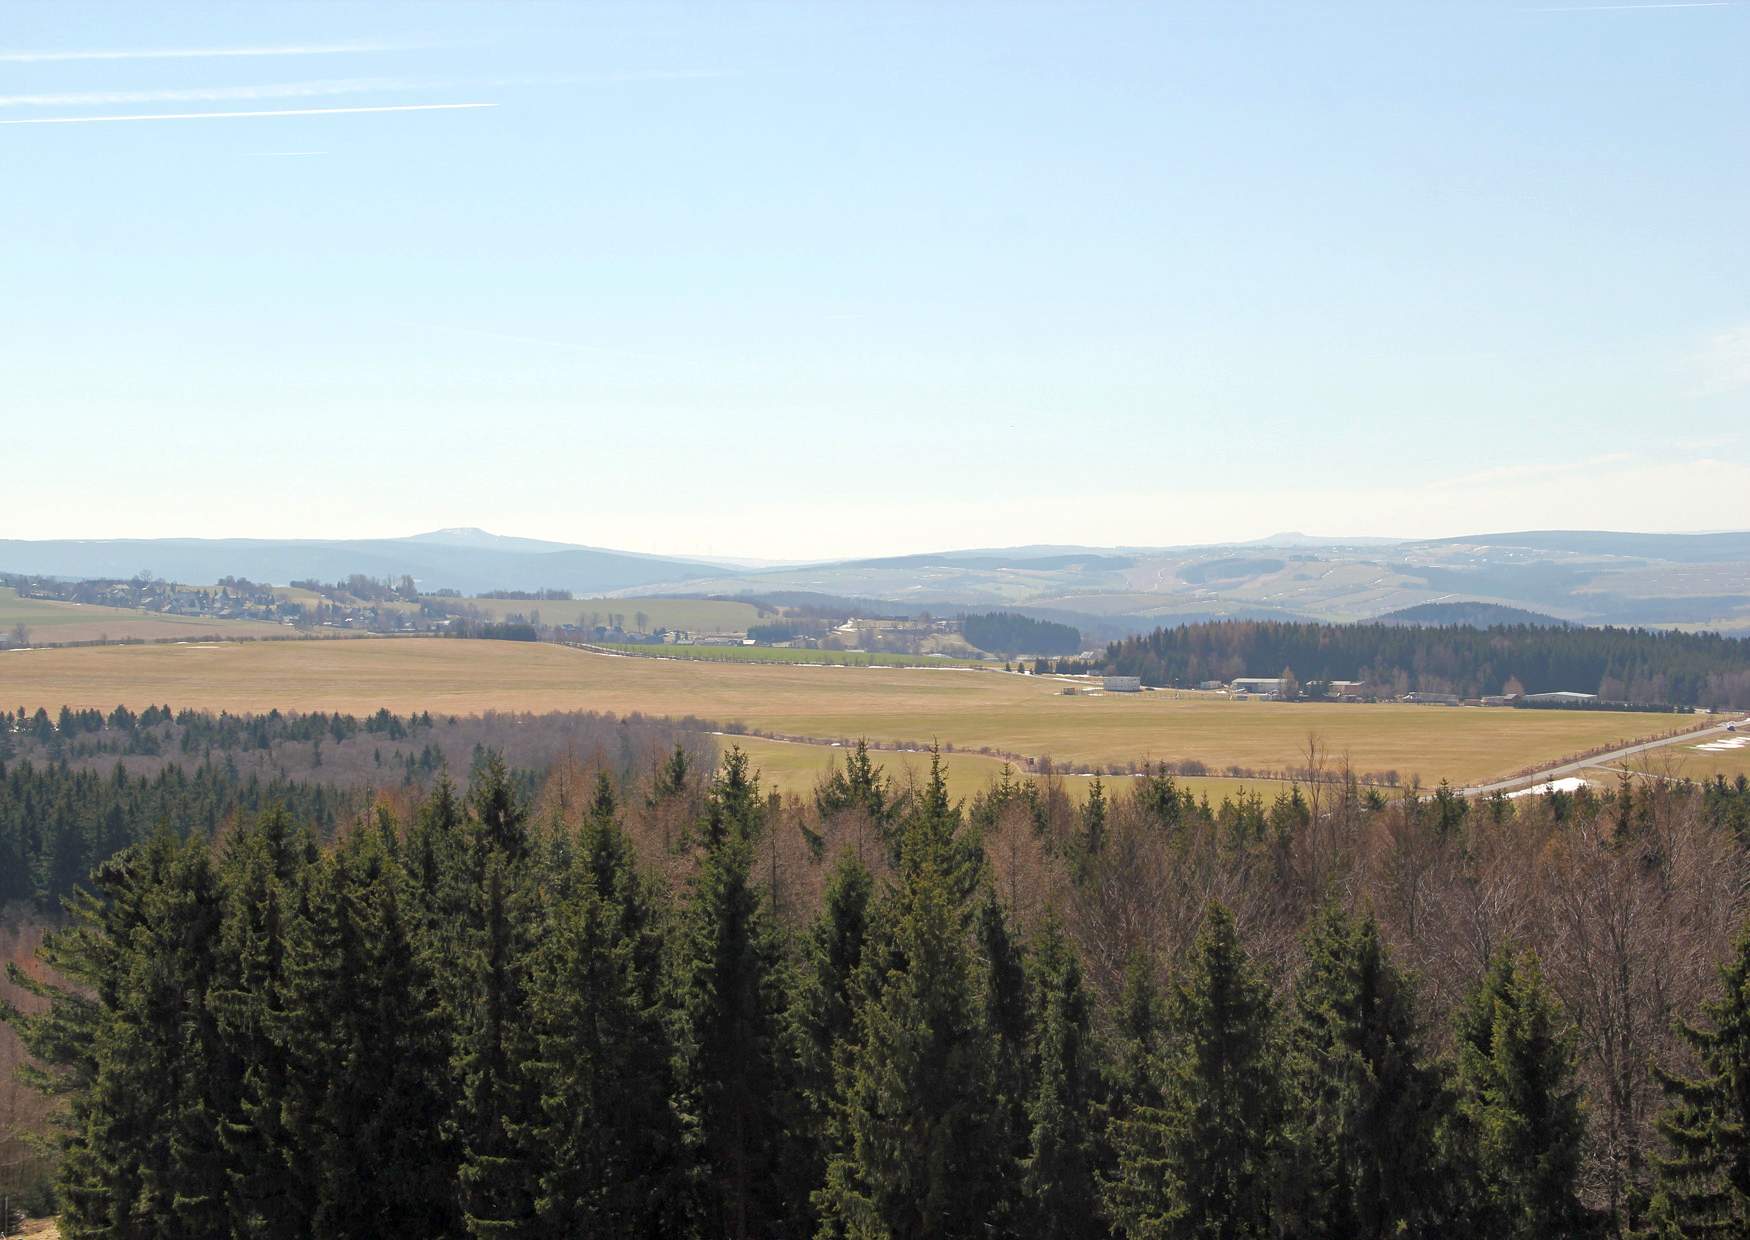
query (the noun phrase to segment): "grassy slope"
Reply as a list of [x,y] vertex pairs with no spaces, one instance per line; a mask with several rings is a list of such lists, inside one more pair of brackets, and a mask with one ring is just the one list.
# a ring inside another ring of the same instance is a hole
[[35,643],[45,644],[129,638],[148,640],[167,638],[191,638],[208,635],[243,636],[284,636],[288,630],[283,626],[266,622],[163,615],[132,609],[19,597],[13,588],[0,588],[0,631],[8,631],[20,621],[27,626]]
[[237,711],[280,709],[417,710],[463,714],[491,709],[544,711],[572,709],[698,715],[800,736],[950,742],[963,749],[984,746],[1067,761],[1200,760],[1219,770],[1231,765],[1263,770],[1299,764],[1309,733],[1316,733],[1333,758],[1347,753],[1356,769],[1468,781],[1504,774],[1610,742],[1671,732],[1694,722],[1690,716],[1226,701],[1218,697],[1164,693],[1062,696],[1056,680],[979,671],[743,665],[610,657],[551,645],[430,639],[376,639],[348,641],[39,650],[0,654],[0,700],[35,707],[171,704]]

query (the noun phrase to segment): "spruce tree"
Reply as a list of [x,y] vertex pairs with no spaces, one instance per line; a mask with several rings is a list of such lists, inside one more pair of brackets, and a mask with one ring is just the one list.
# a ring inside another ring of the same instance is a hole
[[811,1165],[806,1177],[812,1189],[822,1183],[835,1142],[836,1071],[853,1038],[855,1013],[853,984],[865,952],[873,909],[873,879],[855,853],[845,852],[829,874],[821,908],[804,941],[789,1018],[797,1087],[803,1109],[800,1151]]
[[707,847],[689,894],[680,967],[686,1030],[686,1084],[704,1168],[703,1225],[707,1233],[734,1237],[765,1236],[794,1224],[780,1181],[792,1110],[786,1095],[782,1016],[786,1006],[778,940],[749,876],[763,812],[757,781],[740,749],[731,749],[711,789],[705,831]]
[[994,1222],[1005,1215],[1006,1160],[1010,1154],[996,1088],[993,1037],[983,1017],[961,888],[965,856],[936,761],[924,811],[914,811],[905,822],[900,883],[883,900],[857,972],[854,1039],[840,1060],[838,1121],[841,1144],[829,1165],[826,1186],[815,1196],[822,1214],[821,1235],[882,1236],[950,1236],[991,1234]]
[[221,869],[225,900],[216,979],[210,995],[237,1090],[233,1105],[217,1118],[229,1181],[230,1226],[237,1235],[289,1240],[309,1234],[311,1219],[301,1206],[291,1168],[294,1156],[283,1122],[292,1065],[288,1048],[289,962],[288,927],[302,901],[314,847],[307,831],[297,827],[283,810],[275,809],[233,835],[227,843]]
[[[1028,1151],[1029,1118],[1028,1109],[1034,1094],[1030,1057],[1030,994],[1023,953],[993,886],[986,881],[975,924],[975,938],[980,965],[984,1023],[992,1038],[994,1085],[999,1106],[993,1117],[1005,1155],[994,1166],[1006,1182],[999,1199],[1007,1206],[1018,1202],[1018,1174]],[[1006,1226],[1007,1220],[997,1220],[997,1226]]]
[[1535,953],[1498,952],[1485,978],[1458,1013],[1456,1028],[1458,1049],[1456,1145],[1474,1172],[1471,1228],[1507,1240],[1574,1234],[1589,1224],[1576,1192],[1583,1128],[1580,1095],[1576,1082],[1572,1037],[1556,999],[1545,982]]
[[1105,1235],[1096,1191],[1097,1143],[1092,1129],[1095,1082],[1088,999],[1082,985],[1079,963],[1055,916],[1046,921],[1029,961],[1033,1017],[1032,1057],[1034,1084],[1027,1104],[1028,1148],[1023,1177],[1025,1234],[1049,1240],[1077,1240]]
[[1670,1221],[1670,1234],[1692,1237],[1750,1235],[1750,930],[1748,926],[1738,937],[1731,956],[1721,969],[1719,994],[1703,1004],[1706,1024],[1681,1021],[1676,1030],[1694,1054],[1699,1069],[1693,1076],[1655,1069],[1673,1104],[1659,1119],[1659,1128],[1671,1151],[1658,1161],[1660,1208]]
[[72,1093],[58,1184],[62,1234],[71,1237],[128,1237],[142,1240],[226,1233],[227,1187],[217,1118],[235,1098],[236,1078],[227,1071],[219,1024],[207,997],[214,983],[221,903],[205,841],[180,842],[161,829],[149,841],[102,864],[93,876],[94,894],[73,899],[70,925],[51,938],[44,959],[72,984],[68,989],[36,982],[14,969],[11,980],[50,1002],[49,1010],[29,1018],[8,1011],[30,1052],[48,1065],[53,1089]]
[[1140,1106],[1114,1126],[1119,1168],[1106,1189],[1106,1201],[1118,1231],[1127,1237],[1219,1237],[1235,1240],[1272,1235],[1274,1193],[1279,1172],[1283,1101],[1277,1061],[1279,1046],[1270,991],[1243,951],[1231,916],[1219,904],[1210,907],[1190,958],[1173,987],[1166,1018],[1158,1106]]
[[1307,964],[1294,996],[1290,1065],[1295,1171],[1288,1210],[1294,1235],[1368,1238],[1442,1234],[1440,1203],[1446,1196],[1436,1143],[1446,1100],[1437,1072],[1426,1062],[1410,983],[1391,965],[1373,918],[1354,919],[1333,903],[1318,913],[1306,939]]
[[[815,790],[814,799],[817,811],[824,821],[849,811],[858,813],[874,831],[883,848],[891,854],[894,843],[895,800],[891,778],[870,758],[866,739],[859,739],[853,750],[847,755],[844,770],[834,768]],[[860,831],[863,824],[860,820],[857,824]]]
[[61,1159],[57,1185],[64,1236],[105,1237],[138,1234],[131,1207],[139,1192],[139,1175],[148,1147],[157,1143],[155,1095],[132,1089],[124,1075],[140,1040],[139,1033],[119,1018],[123,1001],[135,988],[136,936],[145,933],[147,893],[162,877],[171,855],[168,833],[160,833],[151,842],[115,856],[96,867],[90,891],[78,892],[68,902],[69,924],[47,937],[40,956],[66,984],[47,983],[9,965],[8,980],[46,1003],[45,1010],[28,1016],[7,1005],[2,1011],[30,1054],[46,1066],[40,1083],[45,1090],[70,1096],[68,1119],[59,1141]]
[[566,899],[555,910],[532,959],[530,980],[531,1058],[524,1068],[538,1095],[538,1112],[526,1134],[538,1180],[535,1211],[538,1234],[657,1237],[675,1234],[685,1224],[684,1161],[679,1121],[670,1103],[674,1085],[659,936],[648,889],[636,871],[629,844],[614,819],[611,790],[599,783]]
[[1104,847],[1107,817],[1107,804],[1101,779],[1096,775],[1089,785],[1087,798],[1080,811],[1082,829],[1079,844],[1079,862],[1084,869],[1093,857],[1101,853]]
[[1137,1107],[1158,1107],[1162,1100],[1157,1058],[1161,1051],[1165,1023],[1164,1000],[1157,981],[1154,961],[1144,952],[1133,952],[1127,959],[1115,1015],[1114,1044],[1106,1064],[1106,1091],[1112,1116],[1121,1120]]
[[286,1125],[310,1203],[311,1234],[338,1237],[420,1237],[455,1233],[460,1222],[453,1191],[456,1157],[447,1126],[450,1106],[449,1039],[436,987],[401,909],[401,879],[380,835],[360,829],[317,867],[303,911],[292,936],[285,1041],[291,1063]]
[[468,1233],[476,1238],[527,1235],[534,1212],[535,1176],[523,1146],[523,1132],[536,1119],[536,1106],[522,1066],[530,1059],[527,976],[530,945],[538,928],[532,924],[521,868],[500,852],[487,851],[471,937],[461,963],[466,982],[464,1009],[455,1015],[460,1034],[457,1063],[462,1081],[457,1116],[463,1149],[459,1178],[462,1211]]

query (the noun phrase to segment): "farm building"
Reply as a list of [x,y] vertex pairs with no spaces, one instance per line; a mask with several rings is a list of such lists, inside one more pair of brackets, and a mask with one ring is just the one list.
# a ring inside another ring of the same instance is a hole
[[1129,675],[1106,675],[1102,677],[1103,688],[1110,692],[1140,692],[1142,687],[1139,676]]
[[1253,693],[1262,695],[1279,694],[1282,690],[1284,682],[1281,677],[1269,678],[1242,677],[1232,680],[1229,687],[1235,692]]
[[1533,704],[1560,705],[1578,705],[1598,701],[1598,695],[1594,694],[1574,691],[1549,691],[1524,695],[1522,701]]

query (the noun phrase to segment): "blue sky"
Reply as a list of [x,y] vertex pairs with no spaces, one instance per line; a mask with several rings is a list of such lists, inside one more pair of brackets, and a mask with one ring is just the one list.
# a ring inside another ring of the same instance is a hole
[[1750,525],[1750,4],[855,5],[267,4],[245,5],[13,5],[0,38],[0,404],[9,468],[0,536],[380,536],[454,525],[657,552],[811,557],[1028,542],[1162,544],[1306,532],[1418,536],[1548,526],[1689,530]]

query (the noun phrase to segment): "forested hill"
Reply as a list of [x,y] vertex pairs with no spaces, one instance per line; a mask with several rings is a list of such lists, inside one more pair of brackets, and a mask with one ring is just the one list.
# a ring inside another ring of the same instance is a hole
[[1145,684],[1189,686],[1205,680],[1277,675],[1288,667],[1302,683],[1336,679],[1367,681],[1382,693],[1447,692],[1471,696],[1499,693],[1514,679],[1528,693],[1562,690],[1596,693],[1607,699],[1639,703],[1728,707],[1750,707],[1750,640],[1636,629],[1499,626],[1485,629],[1374,624],[1344,625],[1266,621],[1230,621],[1164,628],[1109,645],[1106,671],[1141,676]]
[[1476,601],[1460,601],[1421,604],[1387,613],[1376,618],[1382,623],[1407,624],[1435,626],[1458,626],[1479,627],[1524,625],[1543,627],[1567,627],[1569,622],[1556,617],[1525,609]]
[[981,650],[998,654],[1061,655],[1077,653],[1081,648],[1081,635],[1077,629],[1069,625],[1037,619],[1010,612],[993,612],[988,614],[968,615],[963,618],[963,633],[967,641]]

